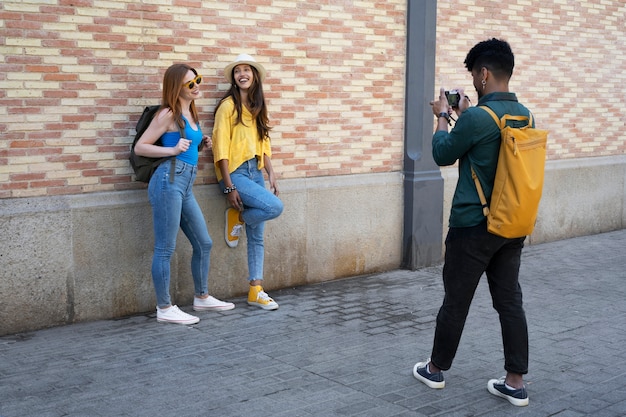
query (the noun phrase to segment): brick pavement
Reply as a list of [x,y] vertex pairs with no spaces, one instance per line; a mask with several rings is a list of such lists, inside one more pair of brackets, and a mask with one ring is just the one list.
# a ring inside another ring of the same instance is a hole
[[446,389],[433,391],[412,378],[412,364],[429,356],[436,314],[442,298],[441,266],[412,271],[401,270],[273,292],[281,308],[271,313],[248,307],[243,299],[236,299],[237,308],[227,312],[199,313],[200,323],[193,326],[157,324],[153,314],[60,327],[29,333],[0,337],[0,417],[115,416],[427,416],[626,416],[626,263],[625,259],[626,230],[526,247],[520,272],[530,332],[530,370],[526,378],[530,399],[529,407],[516,408],[486,392],[486,380],[504,375],[500,334],[496,313],[492,310],[485,280],[479,286],[453,368],[446,373]]

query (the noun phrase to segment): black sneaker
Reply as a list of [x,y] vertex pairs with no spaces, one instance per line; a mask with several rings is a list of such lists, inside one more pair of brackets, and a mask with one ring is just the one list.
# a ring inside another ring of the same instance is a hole
[[518,389],[510,389],[505,386],[505,377],[501,377],[500,379],[493,379],[488,381],[488,391],[492,394],[497,396],[508,400],[512,404],[516,406],[527,406],[529,403],[528,395],[525,387]]
[[437,389],[441,389],[445,387],[445,383],[442,371],[434,373],[429,373],[427,367],[429,360],[428,361],[416,363],[413,369],[413,373],[414,377],[425,384],[431,388]]

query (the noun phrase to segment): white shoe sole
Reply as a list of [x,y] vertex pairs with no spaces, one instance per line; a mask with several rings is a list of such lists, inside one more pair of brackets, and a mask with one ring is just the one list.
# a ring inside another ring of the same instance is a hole
[[173,320],[161,319],[157,318],[157,322],[162,323],[180,324],[185,325],[197,324],[200,320],[199,318],[192,320],[183,321]]
[[219,306],[198,306],[194,305],[193,308],[194,311],[212,311],[210,310],[219,311],[224,311],[231,310],[235,308],[235,304],[229,304],[231,305]]
[[417,369],[422,367],[426,365],[427,362],[419,362],[414,365],[413,372],[414,377],[429,387],[435,389],[443,389],[445,386],[445,381],[440,382],[432,381],[424,377],[417,372]]
[[513,405],[520,407],[527,406],[529,402],[528,398],[522,399],[518,399],[504,394],[497,390],[493,385],[494,381],[498,383],[498,380],[490,380],[487,387],[489,392],[494,395],[507,400]]
[[272,305],[263,304],[255,302],[248,301],[247,303],[251,306],[254,306],[259,307],[265,310],[270,310],[268,311],[276,310],[279,308],[278,304],[270,304]]

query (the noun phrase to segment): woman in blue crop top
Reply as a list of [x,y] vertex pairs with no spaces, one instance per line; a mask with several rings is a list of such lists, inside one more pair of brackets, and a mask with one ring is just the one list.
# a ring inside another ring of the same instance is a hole
[[[199,85],[202,79],[196,70],[185,64],[174,64],[166,70],[163,81],[163,91],[161,108],[135,146],[136,154],[148,157],[173,157],[159,165],[150,180],[148,188],[149,199],[152,207],[155,239],[152,266],[152,275],[157,301],[157,322],[196,324],[200,318],[184,312],[171,302],[169,289],[170,283],[170,261],[175,248],[179,226],[192,244],[191,269],[195,292],[193,310],[228,310],[234,308],[234,304],[221,301],[208,294],[208,277],[212,244],[203,214],[194,196],[192,188],[197,172],[198,151],[201,144],[209,139],[202,134],[194,100],[200,96]],[[184,132],[184,138],[180,135],[181,128]],[[170,182],[171,174],[175,177]],[[161,145],[156,144],[160,139]]]

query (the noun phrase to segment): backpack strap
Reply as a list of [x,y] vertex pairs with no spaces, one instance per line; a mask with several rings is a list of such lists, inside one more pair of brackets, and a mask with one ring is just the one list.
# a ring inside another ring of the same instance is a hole
[[501,130],[506,126],[506,120],[523,121],[528,121],[528,127],[532,127],[533,123],[533,116],[531,112],[529,112],[529,116],[516,116],[505,114],[502,118],[498,118],[498,117],[492,109],[487,106],[477,106],[489,113],[496,123]]
[[470,166],[471,170],[472,178],[474,180],[479,198],[482,206],[483,214],[486,218],[489,214],[489,209],[483,190],[479,180],[473,168],[473,167]]
[[[474,181],[479,197],[482,207],[483,214],[486,218],[489,214],[489,207],[487,203],[485,195],[477,175],[475,171],[471,165],[470,165],[472,177]],[[489,107],[485,106],[478,106],[487,112],[493,119],[501,131],[503,125],[506,123],[503,119],[502,122],[493,111]]]
[[505,121],[498,118],[494,111],[487,106],[479,106],[479,108],[481,108],[491,115],[491,116],[496,123],[501,130],[506,122]]
[[[171,157],[170,174],[169,182],[173,184],[174,180],[176,172],[176,157],[174,156],[175,157]],[[179,133],[181,138],[186,138],[184,132],[184,128],[182,128],[177,124],[179,129]]]

